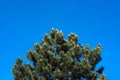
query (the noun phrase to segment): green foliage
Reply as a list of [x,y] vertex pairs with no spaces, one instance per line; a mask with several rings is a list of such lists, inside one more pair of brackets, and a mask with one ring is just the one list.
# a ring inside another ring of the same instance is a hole
[[97,45],[96,48],[92,49],[90,49],[89,45],[84,46],[78,43],[78,37],[76,34],[72,33],[68,35],[68,39],[64,39],[64,36],[62,32],[58,30],[54,29],[52,29],[49,34],[45,34],[43,39],[40,44],[36,43],[34,45],[34,51],[30,50],[29,50],[27,54],[27,58],[33,63],[32,65],[28,63],[23,64],[22,62],[22,58],[18,58],[12,70],[12,71],[14,75],[14,80],[106,80],[106,76],[102,73],[104,69],[105,68],[101,67],[97,70],[95,70],[96,68],[96,66],[102,58],[101,59],[100,53],[101,55],[101,50],[102,48],[100,44]]

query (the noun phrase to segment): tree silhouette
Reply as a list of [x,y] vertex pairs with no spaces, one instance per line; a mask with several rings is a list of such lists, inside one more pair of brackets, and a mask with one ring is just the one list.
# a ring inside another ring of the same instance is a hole
[[27,58],[32,62],[32,64],[28,63],[22,63],[22,58],[19,57],[16,61],[16,63],[13,68],[12,71],[14,75],[14,80],[106,80],[106,76],[102,73],[104,69],[104,67],[100,67],[97,71],[96,68],[96,66],[102,58],[101,59],[100,53],[101,55],[101,50],[102,48],[100,44],[97,45],[96,48],[92,49],[89,48],[89,45],[84,46],[78,43],[78,37],[76,34],[72,33],[69,34],[67,39],[65,39],[63,33],[60,31],[56,29],[52,29],[50,32],[50,33],[44,35],[44,37],[40,44],[36,43],[34,45],[34,51],[30,50],[29,50],[27,54]]

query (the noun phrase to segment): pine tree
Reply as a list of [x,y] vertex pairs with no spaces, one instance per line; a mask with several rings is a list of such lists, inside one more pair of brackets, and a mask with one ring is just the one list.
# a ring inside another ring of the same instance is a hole
[[34,50],[29,50],[27,54],[27,58],[32,62],[32,64],[28,63],[24,63],[23,65],[23,61],[21,57],[18,58],[12,70],[12,71],[14,75],[14,80],[106,80],[106,76],[103,73],[104,67],[101,67],[96,70],[96,66],[102,59],[100,55],[101,55],[101,51],[102,47],[99,43],[94,49],[90,49],[89,45],[84,46],[78,43],[78,37],[76,34],[72,33],[69,34],[67,39],[65,39],[63,33],[60,31],[56,29],[52,29],[50,32],[50,33],[44,35],[44,37],[40,44],[36,43],[34,45]]

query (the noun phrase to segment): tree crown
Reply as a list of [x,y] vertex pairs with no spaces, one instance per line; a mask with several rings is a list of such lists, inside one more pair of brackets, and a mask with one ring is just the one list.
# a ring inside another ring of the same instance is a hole
[[76,34],[72,33],[69,34],[67,39],[65,39],[63,34],[61,31],[54,29],[53,28],[50,32],[50,33],[44,35],[44,37],[40,44],[39,43],[35,43],[34,46],[34,51],[30,50],[28,51],[27,56],[28,59],[34,63],[32,65],[28,63],[23,64],[22,62],[22,58],[20,57],[16,60],[16,64],[14,66],[12,70],[14,75],[14,79],[17,80],[106,80],[106,76],[102,73],[104,69],[104,67],[101,67],[97,70],[95,70],[96,66],[99,62],[102,59],[100,55],[101,55],[102,46],[99,43],[94,49],[90,49],[89,45],[84,46],[79,43],[78,42],[78,37]]

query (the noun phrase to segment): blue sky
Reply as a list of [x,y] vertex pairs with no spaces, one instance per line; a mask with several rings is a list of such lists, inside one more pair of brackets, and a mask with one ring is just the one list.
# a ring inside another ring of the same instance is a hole
[[0,76],[1,80],[13,80],[13,76],[11,70],[14,64],[17,57],[21,56],[25,62],[27,61],[26,57],[26,53],[28,49],[33,49],[33,44],[36,42],[40,42],[43,37],[44,34],[49,32],[52,27],[62,30],[65,36],[71,32],[78,34],[79,38],[79,42],[85,45],[89,43],[91,48],[93,48],[99,43],[101,43],[103,47],[102,56],[103,60],[100,62],[99,66],[104,66],[105,68],[104,72],[107,76],[108,80],[117,80],[119,79],[120,65],[120,53],[119,49],[120,43],[120,37],[119,39],[120,33],[120,1],[118,0],[0,0],[0,55]]

